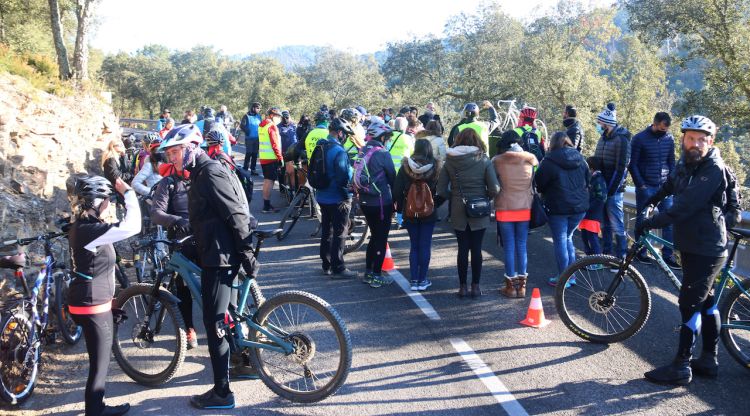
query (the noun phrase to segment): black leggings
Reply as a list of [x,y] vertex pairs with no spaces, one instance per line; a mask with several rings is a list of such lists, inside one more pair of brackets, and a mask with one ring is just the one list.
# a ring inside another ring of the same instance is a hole
[[105,384],[108,371],[113,340],[113,316],[111,311],[90,315],[71,315],[77,325],[81,326],[85,340],[86,347],[89,358],[89,372],[85,390],[85,416],[98,416],[104,409]]
[[714,280],[726,261],[726,257],[713,257],[681,252],[681,261],[683,269],[682,287],[679,294],[678,303],[682,319],[678,352],[678,358],[689,360],[699,331],[702,335],[703,343],[703,350],[713,355],[718,353],[718,339],[721,322],[718,310],[714,306],[715,298],[713,292],[713,286]]
[[467,279],[469,259],[469,252],[471,252],[472,284],[478,284],[480,281],[483,260],[482,253],[482,245],[485,228],[475,230],[471,230],[467,224],[465,231],[455,230],[458,242],[457,264],[460,283],[467,284]]
[[224,323],[224,318],[232,299],[236,299],[236,289],[231,289],[238,273],[239,266],[234,267],[216,268],[203,267],[201,276],[203,311],[203,322],[206,330],[208,347],[214,378],[214,389],[220,396],[225,397],[229,392],[229,363],[230,349],[229,344],[225,337],[219,337],[218,330]]
[[392,212],[393,212],[392,204],[388,203],[382,207],[382,212],[380,206],[359,206],[365,216],[368,227],[370,231],[370,239],[367,246],[366,255],[366,270],[371,271],[378,275],[382,274],[382,266],[385,256],[386,246],[390,230]]

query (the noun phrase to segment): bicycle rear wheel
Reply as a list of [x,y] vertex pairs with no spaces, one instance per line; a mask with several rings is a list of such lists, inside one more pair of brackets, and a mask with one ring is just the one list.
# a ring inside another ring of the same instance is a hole
[[746,293],[750,293],[750,279],[745,279],[740,286],[734,286],[725,296],[721,303],[720,308],[722,326],[721,331],[721,338],[724,345],[731,356],[746,369],[750,370],[750,296]]
[[[318,297],[308,293],[299,291],[290,291],[281,293],[265,301],[257,312],[256,321],[260,325],[281,338],[293,344],[295,350],[289,355],[267,349],[257,348],[250,350],[250,361],[259,373],[266,386],[279,395],[291,401],[303,403],[317,402],[335,393],[345,382],[351,365],[352,351],[350,335],[344,323],[332,306]],[[272,342],[257,330],[252,338],[260,342]]]
[[610,298],[606,293],[616,275],[608,269],[620,266],[620,259],[606,255],[596,255],[582,258],[571,265],[563,272],[558,281],[555,296],[556,308],[561,319],[572,332],[583,339],[597,343],[610,343],[619,342],[629,338],[641,330],[649,316],[651,307],[651,299],[647,284],[638,271],[630,265]]
[[55,314],[57,318],[58,329],[63,339],[67,344],[74,345],[80,340],[82,333],[82,328],[76,324],[68,310],[68,298],[69,286],[71,279],[67,271],[59,269],[52,274],[55,282],[55,295],[54,302]]
[[283,216],[279,226],[284,231],[277,235],[277,240],[282,241],[288,235],[302,214],[307,198],[307,192],[298,192],[296,196],[292,200],[285,212],[284,216]]
[[359,215],[359,208],[355,206],[352,207],[353,214],[350,219],[350,225],[349,232],[345,241],[344,254],[347,254],[357,250],[363,245],[369,233],[369,228],[363,215]]
[[[153,286],[148,284],[135,284],[120,292],[115,302],[116,307],[124,310],[128,318],[123,322],[115,325],[113,351],[116,361],[123,371],[137,383],[148,386],[156,386],[167,382],[173,378],[184,360],[186,351],[186,342],[185,325],[176,303],[161,294],[157,300],[152,295]],[[155,306],[151,316],[147,316],[146,312],[153,301]]]
[[13,405],[17,405],[26,401],[31,395],[35,387],[38,372],[39,350],[39,343],[33,340],[33,325],[28,315],[22,311],[9,315],[3,324],[0,333],[0,361],[2,365],[0,369],[0,394],[3,400]]

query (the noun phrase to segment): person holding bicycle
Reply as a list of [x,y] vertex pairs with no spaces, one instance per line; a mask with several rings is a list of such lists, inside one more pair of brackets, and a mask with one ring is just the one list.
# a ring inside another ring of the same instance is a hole
[[[726,260],[727,226],[732,226],[735,220],[729,209],[738,207],[738,197],[732,185],[733,175],[720,156],[719,150],[713,147],[716,125],[707,117],[695,115],[682,120],[682,155],[674,170],[656,193],[646,201],[646,210],[650,211],[668,196],[673,195],[673,205],[637,224],[636,235],[641,235],[647,230],[674,225],[674,245],[680,252],[683,270],[683,278],[678,303],[682,319],[677,354],[671,363],[645,373],[646,379],[656,383],[683,385],[690,383],[693,373],[699,376],[716,377],[718,372],[718,340],[721,324],[718,309],[714,307],[713,282]],[[698,359],[691,360],[698,333],[702,333],[703,351]]]
[[[68,235],[71,258],[72,281],[69,290],[69,310],[75,322],[82,327],[89,359],[89,373],[85,390],[85,416],[114,416],[126,414],[131,407],[127,403],[117,406],[104,405],[105,386],[113,340],[113,318],[112,301],[115,290],[115,264],[116,256],[113,243],[126,239],[140,232],[141,226],[141,216],[138,201],[134,191],[120,178],[116,179],[114,189],[108,178],[87,175],[72,178],[71,206],[74,220]],[[123,220],[115,224],[104,223],[101,214],[108,208],[110,201],[115,195],[115,189],[124,199],[126,211]]]
[[486,109],[489,114],[489,120],[485,122],[477,120],[480,110],[479,106],[475,103],[467,103],[463,109],[464,118],[452,128],[447,141],[449,146],[453,147],[455,141],[458,134],[466,128],[470,128],[476,131],[483,143],[487,155],[489,155],[489,135],[500,124],[496,110],[490,101],[484,100],[482,104],[482,109]]
[[200,147],[203,138],[196,125],[183,125],[170,132],[162,144],[168,159],[179,172],[186,170],[190,172],[191,184],[188,193],[189,222],[194,234],[200,258],[204,326],[207,331],[207,341],[214,378],[214,386],[206,393],[191,397],[191,404],[198,409],[230,409],[235,407],[234,396],[229,387],[229,344],[225,336],[225,317],[230,304],[237,275],[241,264],[248,275],[255,275],[258,267],[252,251],[251,238],[251,217],[241,201],[242,192],[230,178],[230,172],[217,161],[211,159]]

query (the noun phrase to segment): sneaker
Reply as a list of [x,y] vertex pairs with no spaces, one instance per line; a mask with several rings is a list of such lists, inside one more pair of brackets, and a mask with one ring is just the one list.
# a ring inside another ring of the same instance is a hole
[[547,283],[549,286],[556,287],[558,282],[558,277],[553,277],[548,279]]
[[[558,283],[558,277],[554,277],[547,280],[549,281],[547,282],[549,286],[556,287]],[[576,279],[572,278],[567,281],[567,282],[565,286],[566,289],[576,285]]]
[[264,213],[277,213],[281,210],[272,206],[267,206],[269,207],[264,207],[261,212]]
[[372,281],[374,276],[372,272],[365,272],[364,277],[363,275],[362,283],[367,284],[369,285]]
[[693,374],[701,377],[712,378],[716,378],[718,374],[718,363],[717,356],[709,353],[704,352],[699,358],[690,360],[690,365]]
[[652,261],[650,257],[646,252],[643,252],[636,255],[636,260],[643,264],[650,264],[653,262]]
[[218,396],[213,387],[205,393],[200,395],[192,396],[190,400],[191,405],[199,409],[233,409],[235,406],[234,394],[231,392],[225,397]]
[[189,328],[187,332],[186,339],[187,337],[187,349],[190,350],[198,347],[197,339],[197,335],[194,328]]
[[689,362],[674,362],[665,366],[657,368],[648,372],[644,373],[645,378],[650,381],[658,384],[679,385],[683,386],[689,384],[692,379],[692,371]]
[[419,285],[418,281],[414,280],[411,280],[410,283],[410,290],[413,291],[418,291],[419,289]]
[[372,282],[370,283],[370,287],[375,288],[379,288],[383,286],[392,284],[393,280],[390,276],[374,275],[373,278]]
[[233,380],[235,379],[248,380],[256,380],[260,379],[258,372],[250,365],[237,365],[229,368],[229,378]]
[[328,276],[332,275],[332,271],[333,270],[324,268],[322,269],[322,273],[324,276]]
[[419,291],[423,291],[425,290],[432,285],[432,282],[430,280],[426,279],[425,280],[420,282],[418,288]]
[[258,176],[258,172],[255,170],[251,170],[251,176]]
[[344,269],[341,271],[332,273],[331,278],[335,280],[349,279],[356,278],[358,277],[358,273],[350,270],[348,269]]
[[129,403],[125,403],[125,404],[114,406],[105,405],[104,410],[99,414],[102,416],[121,416],[126,414],[130,409]]
[[603,270],[604,268],[605,267],[601,264],[593,264],[585,266],[586,270],[593,271]]
[[675,255],[671,255],[663,258],[664,261],[671,269],[676,270],[681,270],[682,268],[680,264],[674,256]]

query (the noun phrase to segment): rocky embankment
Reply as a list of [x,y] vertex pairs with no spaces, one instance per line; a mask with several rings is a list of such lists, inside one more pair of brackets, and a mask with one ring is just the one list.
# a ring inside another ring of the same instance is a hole
[[90,172],[100,172],[100,161],[102,152],[112,135],[102,136],[103,122],[118,134],[117,121],[110,106],[96,96],[83,93],[68,97],[58,97],[34,88],[22,78],[6,74],[0,74],[0,240],[27,237],[53,227],[54,219],[61,213],[69,210],[64,183],[71,173]]

